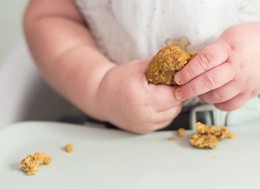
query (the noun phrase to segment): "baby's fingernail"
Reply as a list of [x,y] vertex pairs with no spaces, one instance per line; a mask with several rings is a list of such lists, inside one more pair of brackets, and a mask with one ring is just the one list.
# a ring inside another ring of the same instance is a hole
[[179,86],[181,82],[180,83],[180,78],[179,73],[176,73],[174,77],[174,80]]
[[179,101],[183,99],[182,91],[180,89],[176,89],[174,93],[175,99]]

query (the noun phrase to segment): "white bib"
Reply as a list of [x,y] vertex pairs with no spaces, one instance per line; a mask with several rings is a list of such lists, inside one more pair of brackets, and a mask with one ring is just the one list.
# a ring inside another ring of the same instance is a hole
[[232,25],[248,21],[260,20],[260,1],[258,0],[166,0],[75,0],[78,6],[85,18],[101,50],[113,61],[118,64],[138,58],[149,58],[155,54],[160,48],[164,47],[166,39],[177,39],[183,36],[187,37],[191,41],[190,50],[198,50],[213,41],[228,27]]
[[[260,0],[169,0],[75,0],[78,6],[90,28],[91,31],[101,51],[115,63],[120,64],[136,59],[145,58],[150,58],[156,54],[158,50],[165,46],[165,42],[170,39],[177,39],[184,36],[190,40],[191,44],[188,50],[198,50],[217,39],[222,32],[230,26],[244,22],[251,21],[260,20]],[[183,110],[199,104],[199,98],[193,98],[183,103]]]

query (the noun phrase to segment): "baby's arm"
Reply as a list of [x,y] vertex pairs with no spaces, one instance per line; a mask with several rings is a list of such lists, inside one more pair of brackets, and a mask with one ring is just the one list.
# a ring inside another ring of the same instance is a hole
[[260,94],[260,85],[259,87],[260,79],[260,51],[259,47],[260,41],[260,22],[251,22],[233,26],[224,31],[217,41],[213,43],[201,51],[190,63],[185,66],[183,70],[176,74],[175,78],[176,82],[182,85],[176,91],[176,97],[182,99],[182,100],[190,98],[194,96],[201,95],[201,98],[205,101],[212,104],[221,109],[229,111],[240,107],[251,98]]
[[26,36],[32,53],[34,58],[45,78],[52,86],[56,90],[68,99],[83,111],[94,118],[104,121],[108,121],[124,129],[135,132],[142,133],[147,133],[162,128],[171,122],[178,114],[182,105],[174,97],[173,92],[174,88],[166,86],[160,86],[148,85],[147,81],[144,74],[149,61],[139,60],[133,61],[117,66],[106,57],[100,53],[92,37],[75,5],[73,0],[31,0],[25,15],[24,27]]
[[[115,66],[106,57],[99,53],[92,37],[87,30],[83,20],[72,0],[31,0],[26,12],[24,19],[24,24],[25,32],[30,49],[38,66],[42,72],[46,80],[57,90],[66,97],[73,100],[76,105],[85,111],[91,113],[93,107],[92,101],[88,99],[94,96],[101,80],[108,70]],[[86,95],[85,99],[81,98]]]

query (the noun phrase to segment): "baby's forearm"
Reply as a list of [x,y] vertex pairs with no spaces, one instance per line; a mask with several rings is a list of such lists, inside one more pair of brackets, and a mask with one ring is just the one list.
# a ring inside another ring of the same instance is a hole
[[[99,52],[91,35],[87,30],[83,20],[77,10],[72,0],[46,0],[42,1],[32,0],[26,12],[24,19],[24,24],[25,32],[29,46],[36,63],[46,79],[52,87],[84,111],[96,117],[94,108],[95,96],[101,81],[104,76],[114,65],[103,55]],[[102,117],[97,118],[102,119]]]

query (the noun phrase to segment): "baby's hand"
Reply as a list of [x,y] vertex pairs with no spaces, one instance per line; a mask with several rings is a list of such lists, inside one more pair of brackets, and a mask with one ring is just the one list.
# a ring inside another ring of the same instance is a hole
[[141,133],[147,133],[164,127],[170,123],[179,113],[181,108],[181,104],[175,100],[174,93],[174,88],[169,86],[148,84],[147,80],[145,76],[145,71],[149,61],[137,60],[122,65],[116,66],[106,74],[100,85],[96,99],[96,106],[100,114],[103,119],[112,123],[123,129],[134,132]]
[[240,107],[251,98],[259,94],[260,92],[260,52],[259,48],[260,40],[260,24],[256,22],[254,23],[250,23],[234,26],[224,31],[219,40],[205,48],[180,71],[176,74],[175,79],[176,82],[181,85],[175,92],[176,99],[183,100],[199,95],[205,102],[210,103],[223,110],[229,111]]

